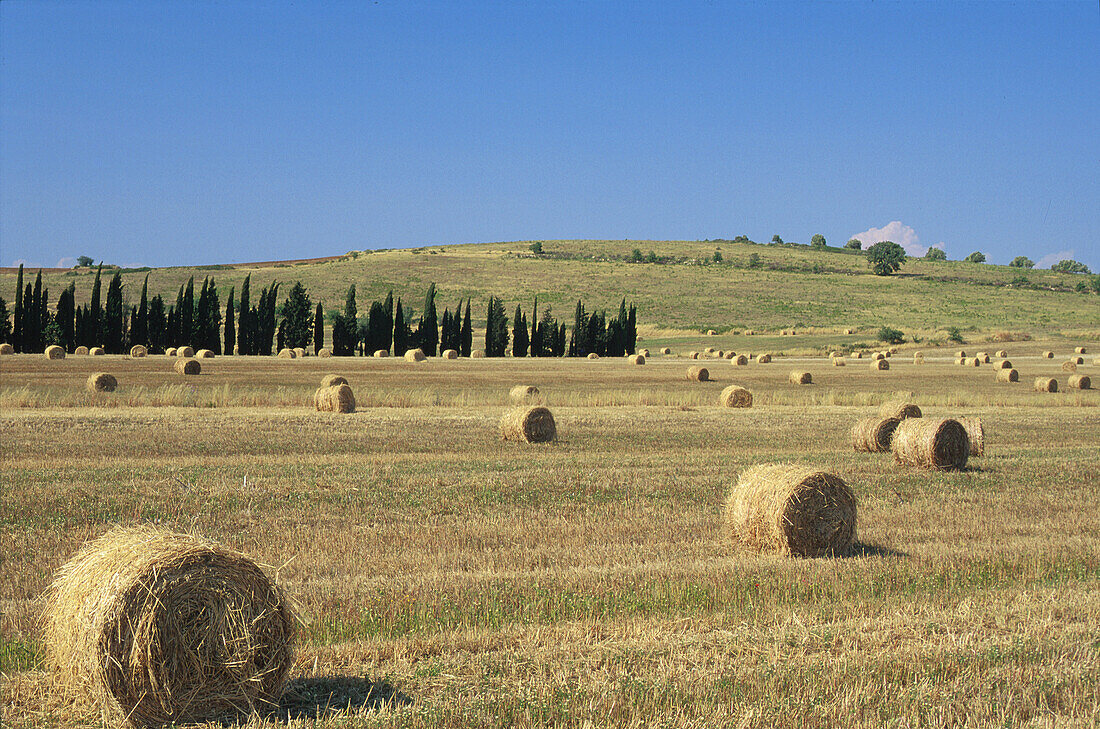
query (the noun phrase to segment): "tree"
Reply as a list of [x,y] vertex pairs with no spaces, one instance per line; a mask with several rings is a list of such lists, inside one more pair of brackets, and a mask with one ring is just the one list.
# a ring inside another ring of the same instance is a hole
[[306,290],[299,280],[292,287],[283,305],[284,340],[285,346],[294,349],[308,346],[311,338],[310,325],[311,321],[312,303]]
[[9,319],[9,312],[7,306],[7,302],[0,295],[0,342],[7,343],[11,343],[12,328]]
[[21,263],[18,270],[15,303],[13,313],[12,344],[16,352],[24,352],[23,343],[23,287],[24,267]]
[[1008,264],[1012,267],[1030,269],[1034,267],[1034,261],[1024,256],[1017,256]]
[[319,300],[316,306],[313,323],[313,339],[315,354],[324,347],[324,318],[322,304]]
[[409,348],[409,340],[411,334],[403,310],[400,297],[398,297],[394,311],[393,342],[393,351],[394,355],[399,357],[404,355]]
[[471,352],[472,344],[472,329],[470,305],[470,299],[467,298],[461,332],[461,348],[460,355],[464,357],[469,357]]
[[274,282],[269,286],[261,290],[260,298],[251,318],[254,330],[253,354],[268,356],[272,355],[272,342],[276,332],[275,316],[276,302],[279,284]]
[[899,330],[888,326],[884,326],[879,329],[877,336],[877,339],[881,341],[893,344],[899,344],[904,342],[904,334]]
[[723,257],[721,251],[716,249],[712,257],[712,261],[715,263],[720,263],[723,261]]
[[110,354],[121,354],[123,350],[123,343],[124,311],[122,289],[122,282],[120,273],[117,269],[109,284],[106,299],[102,341],[105,351]]
[[1093,292],[1100,295],[1100,274],[1091,276],[1090,281],[1090,286]]
[[638,248],[634,248],[631,254],[630,261],[634,263],[640,263],[644,261],[643,253]]
[[194,289],[194,277],[190,276],[184,290],[183,295],[177,308],[177,316],[178,346],[193,346],[195,302]]
[[75,267],[91,267],[94,263],[94,259],[88,256],[82,255],[77,258],[77,262]]
[[234,287],[230,287],[225,311],[224,332],[224,354],[229,355],[233,354],[236,341],[236,337],[234,317]]
[[149,303],[148,330],[149,353],[161,353],[165,350],[167,319],[163,299],[160,295],[155,295]]
[[986,262],[986,258],[984,254],[979,251],[975,251],[970,254],[963,259],[965,262],[976,263],[982,263]]
[[513,342],[512,353],[513,357],[527,357],[529,341],[526,318],[522,313],[519,305],[517,304],[513,318],[513,329],[512,336]]
[[486,356],[491,357],[504,357],[507,351],[509,337],[507,329],[508,322],[504,311],[503,302],[495,296],[490,296],[487,311],[485,348]]
[[899,270],[906,258],[904,250],[901,246],[891,241],[882,241],[870,247],[867,251],[867,257],[868,263],[876,275],[889,275]]
[[542,241],[535,241],[529,247],[531,252],[535,254],[543,254],[543,245]]
[[439,339],[437,312],[435,301],[436,295],[436,287],[433,281],[429,286],[425,296],[423,314],[417,332],[417,346],[422,349],[426,356],[433,357],[437,354]]
[[658,258],[655,251],[651,250],[646,254],[645,263],[658,263]]
[[148,347],[149,343],[148,330],[148,273],[143,282],[138,308],[136,314],[132,317],[130,331],[130,338],[131,344],[135,345],[139,344]]
[[774,244],[783,244],[784,242],[782,238],[777,234],[776,234],[772,236],[771,242]]
[[814,234],[811,239],[811,246],[815,248],[823,248],[827,247],[826,239],[823,235],[819,234]]
[[939,261],[946,260],[946,253],[942,248],[934,247],[930,247],[927,251],[924,257],[926,260],[933,261]]
[[101,296],[101,282],[102,262],[97,270],[93,285],[89,307],[84,318],[85,339],[80,343],[89,347],[100,345],[101,340],[100,322],[102,317]]
[[747,267],[754,269],[762,267],[762,262],[759,254],[754,252],[749,255],[747,263]]
[[847,249],[858,250],[862,250],[862,242],[858,239],[853,238],[848,241],[845,246]]
[[1090,274],[1091,272],[1087,265],[1071,259],[1064,259],[1051,266],[1051,270],[1064,273],[1085,274]]
[[75,351],[76,341],[76,327],[75,282],[71,282],[69,286],[60,295],[57,306],[56,317],[61,333],[62,344],[69,353]]
[[574,321],[569,350],[569,356],[574,357],[586,356],[591,350],[587,335],[587,320],[588,316],[584,309],[582,301],[578,299],[574,315]]
[[237,332],[237,354],[242,355],[249,355],[254,354],[252,346],[252,311],[250,307],[250,274],[248,274],[242,285],[239,310]]

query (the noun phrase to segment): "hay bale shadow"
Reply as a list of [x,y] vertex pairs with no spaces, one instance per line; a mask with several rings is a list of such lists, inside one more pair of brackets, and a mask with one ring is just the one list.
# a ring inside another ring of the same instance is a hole
[[856,540],[842,557],[846,558],[877,557],[892,558],[899,558],[908,557],[907,553],[899,550],[872,543],[864,542]]
[[321,677],[294,679],[288,682],[279,704],[264,718],[282,723],[320,719],[343,712],[382,709],[386,707],[413,703],[413,699],[386,681],[354,676],[325,676]]

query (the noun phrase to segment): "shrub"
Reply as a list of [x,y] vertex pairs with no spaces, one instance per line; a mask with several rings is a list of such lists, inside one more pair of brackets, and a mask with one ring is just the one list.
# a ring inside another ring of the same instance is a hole
[[1071,259],[1064,259],[1051,266],[1052,271],[1070,273],[1091,274],[1090,269],[1084,264]]
[[1033,268],[1034,262],[1030,259],[1024,256],[1017,256],[1008,264],[1012,267],[1021,268]]
[[544,253],[542,241],[534,241],[529,247],[531,252],[535,254],[542,254]]
[[925,260],[946,260],[946,254],[944,250],[936,247],[933,247],[928,249],[925,255]]
[[824,236],[820,234],[814,234],[811,240],[811,246],[815,248],[824,248],[828,245]]
[[761,260],[759,255],[755,253],[751,253],[748,259],[748,268],[760,268],[762,264],[761,265]]
[[862,250],[862,242],[858,239],[850,239],[845,246],[847,249],[858,250]]
[[644,259],[643,255],[639,248],[634,248],[631,255],[630,261],[636,263],[641,263]]
[[958,327],[949,327],[947,331],[947,336],[949,341],[960,343],[964,343],[964,339]]
[[645,260],[648,263],[658,263],[658,258],[654,251],[650,250],[647,254]]
[[901,331],[888,326],[884,326],[879,329],[877,336],[878,340],[893,344],[899,344],[904,342],[904,335]]
[[965,262],[976,263],[985,263],[986,259],[985,255],[979,251],[975,251],[967,256],[964,260]]
[[722,254],[720,250],[715,250],[715,251],[712,257],[713,262],[718,263],[722,262],[723,258]]

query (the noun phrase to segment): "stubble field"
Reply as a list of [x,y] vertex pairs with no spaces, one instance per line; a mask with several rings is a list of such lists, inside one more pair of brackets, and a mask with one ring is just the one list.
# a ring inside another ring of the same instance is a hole
[[[282,706],[250,722],[266,726],[317,722],[317,726],[1094,726],[1100,719],[1100,391],[1066,391],[1060,361],[1038,358],[1049,342],[1005,344],[1021,376],[1019,384],[994,384],[992,367],[958,368],[944,350],[918,366],[900,352],[887,372],[871,372],[864,359],[837,368],[817,357],[735,367],[725,360],[707,360],[715,383],[686,381],[687,359],[657,356],[641,368],[619,360],[428,360],[216,358],[195,378],[175,375],[167,358],[7,356],[0,360],[0,517],[3,545],[0,579],[4,722],[11,727],[99,725],[99,713],[61,698],[39,666],[38,611],[51,574],[85,542],[115,525],[152,524],[214,538],[268,565],[298,605],[302,620],[297,662]],[[724,497],[744,466],[776,461],[811,464],[844,477],[859,498],[858,547],[842,558],[801,560],[745,552],[731,544],[721,522]],[[891,455],[853,453],[847,429],[898,393],[909,393],[927,416],[979,416],[986,423],[986,453],[960,473],[937,473],[896,466]],[[496,426],[513,384],[537,384],[556,417],[559,439],[549,446],[501,442]],[[360,407],[350,416],[313,412],[308,403],[321,376],[332,371],[348,377]],[[754,392],[755,406],[745,411],[716,407],[718,392],[731,383]],[[99,369],[117,375],[121,388],[111,395],[84,393],[84,378]],[[1032,393],[1030,383],[1039,374],[1058,377],[1062,393]],[[787,384],[792,366],[812,372],[813,386]]]

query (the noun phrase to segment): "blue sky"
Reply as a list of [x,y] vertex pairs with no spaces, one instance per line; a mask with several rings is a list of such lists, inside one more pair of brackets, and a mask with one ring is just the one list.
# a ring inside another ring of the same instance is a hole
[[978,249],[999,264],[1021,254],[1048,264],[1069,256],[1100,272],[1100,12],[1096,3],[543,3],[37,2],[5,0],[0,10],[0,261],[52,266],[81,254],[123,265],[173,265],[310,257],[367,248],[551,238],[772,238],[803,242],[821,232],[832,245],[876,228],[916,252],[941,243],[952,260]]

